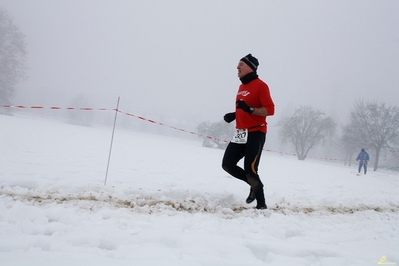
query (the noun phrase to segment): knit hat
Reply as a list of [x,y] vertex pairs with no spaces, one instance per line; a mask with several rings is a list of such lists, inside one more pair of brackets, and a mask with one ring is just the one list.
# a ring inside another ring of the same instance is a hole
[[257,69],[259,65],[258,59],[254,57],[250,54],[247,55],[240,60],[241,61],[242,61],[248,65],[252,70],[256,72]]

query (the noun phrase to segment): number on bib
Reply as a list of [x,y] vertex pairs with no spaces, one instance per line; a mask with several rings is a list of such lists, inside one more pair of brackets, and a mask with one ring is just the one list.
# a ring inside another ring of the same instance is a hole
[[231,141],[231,142],[239,144],[246,144],[247,142],[248,134],[248,130],[246,129],[237,129],[235,135]]

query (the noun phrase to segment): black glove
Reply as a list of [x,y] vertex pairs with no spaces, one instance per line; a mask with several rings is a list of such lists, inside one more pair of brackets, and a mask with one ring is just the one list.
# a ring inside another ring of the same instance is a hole
[[250,114],[252,114],[254,112],[254,108],[251,107],[246,104],[245,101],[241,100],[239,100],[235,103],[237,104],[237,108],[240,109],[241,109],[246,112]]
[[236,115],[235,112],[231,112],[233,113],[228,113],[224,115],[224,120],[228,123],[230,123],[236,119]]

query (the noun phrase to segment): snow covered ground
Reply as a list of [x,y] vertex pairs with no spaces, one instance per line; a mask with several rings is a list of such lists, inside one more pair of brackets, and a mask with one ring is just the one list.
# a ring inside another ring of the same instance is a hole
[[259,171],[264,183],[268,209],[260,211],[244,203],[250,188],[240,181],[230,177],[221,168],[222,150],[203,148],[200,142],[124,130],[116,128],[107,183],[104,185],[112,129],[108,127],[82,127],[42,118],[18,114],[14,116],[0,115],[0,266],[31,265],[152,265],[311,265],[316,266],[399,264],[399,173],[380,171],[363,176],[355,176],[355,168],[313,160],[299,161],[294,157],[264,151]]

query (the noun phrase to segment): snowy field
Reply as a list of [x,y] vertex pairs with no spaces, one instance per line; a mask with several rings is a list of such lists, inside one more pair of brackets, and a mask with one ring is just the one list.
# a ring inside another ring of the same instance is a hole
[[154,266],[185,265],[252,265],[304,265],[321,266],[399,264],[399,173],[380,171],[363,176],[355,176],[355,166],[350,167],[313,160],[299,161],[294,157],[265,151],[258,170],[264,183],[268,210],[254,210],[254,204],[244,204],[250,187],[227,175],[221,168],[222,150],[203,148],[200,141],[173,138],[116,128],[109,171],[106,186],[104,182],[112,131],[111,127],[80,127],[49,119],[17,114],[13,116],[0,115],[0,266],[86,265],[149,265]]

